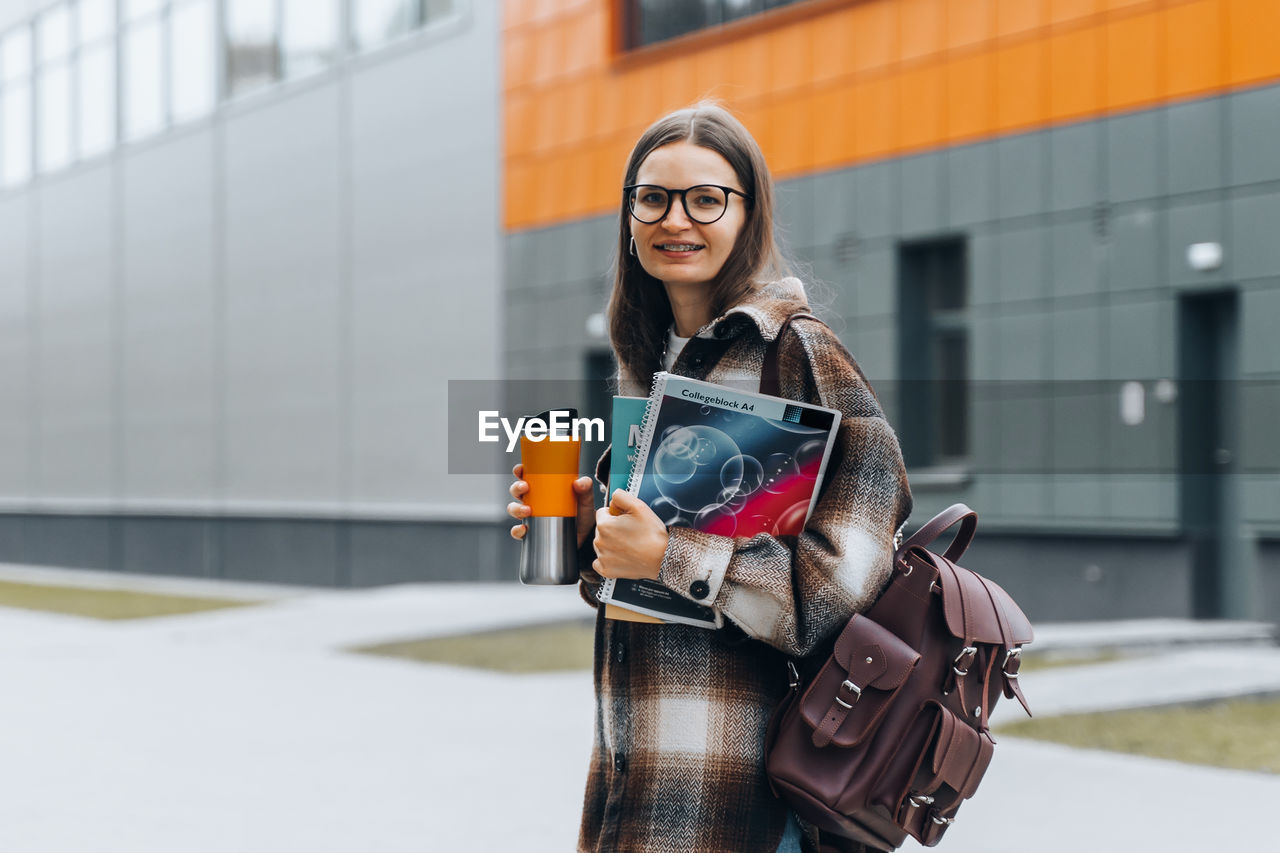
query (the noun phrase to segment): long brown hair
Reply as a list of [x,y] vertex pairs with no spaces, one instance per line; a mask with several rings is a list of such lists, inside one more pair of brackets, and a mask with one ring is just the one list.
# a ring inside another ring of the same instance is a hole
[[[740,121],[721,105],[705,101],[661,117],[644,132],[629,155],[623,185],[634,185],[641,164],[654,149],[683,140],[719,153],[732,166],[745,192],[755,198],[747,204],[745,221],[734,246],[718,274],[708,285],[712,318],[738,303],[762,283],[790,273],[774,236],[774,184],[758,144]],[[635,255],[630,254],[630,215],[624,194],[620,192],[619,234],[613,286],[608,308],[609,333],[622,372],[646,383],[657,368],[673,315],[663,283],[646,272]]]

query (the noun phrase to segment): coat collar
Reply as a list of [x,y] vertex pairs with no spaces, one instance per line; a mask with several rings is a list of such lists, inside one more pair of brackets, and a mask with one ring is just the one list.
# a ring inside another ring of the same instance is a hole
[[763,285],[754,290],[742,301],[699,329],[695,336],[700,338],[721,339],[736,337],[753,324],[764,341],[772,341],[787,318],[795,313],[810,310],[802,283],[797,277],[787,277]]

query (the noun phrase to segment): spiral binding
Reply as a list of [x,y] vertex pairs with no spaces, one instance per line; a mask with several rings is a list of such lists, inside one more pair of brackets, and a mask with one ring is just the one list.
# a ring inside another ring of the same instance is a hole
[[672,374],[665,371],[660,371],[655,374],[644,416],[640,424],[639,448],[628,478],[626,490],[632,494],[638,493],[650,449],[659,408],[659,402],[667,380]]
[[[645,464],[646,464],[659,407],[658,403],[667,378],[672,374],[665,371],[655,373],[644,415],[640,423],[640,431],[639,448],[627,481],[626,490],[633,495],[638,492]],[[606,604],[611,598],[614,585],[614,578],[605,578],[597,593],[597,599]],[[606,502],[613,497],[608,495]]]

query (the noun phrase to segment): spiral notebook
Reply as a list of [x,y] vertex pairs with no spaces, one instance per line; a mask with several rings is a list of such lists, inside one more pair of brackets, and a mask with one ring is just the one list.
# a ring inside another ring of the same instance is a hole
[[[778,536],[798,536],[816,503],[839,424],[838,410],[728,387],[664,372],[657,373],[640,428],[640,436],[626,490],[644,500],[669,527],[683,526],[718,535],[747,538],[763,533]],[[606,604],[663,621],[713,628],[722,626],[720,611],[683,596],[653,580],[605,580],[597,597]]]

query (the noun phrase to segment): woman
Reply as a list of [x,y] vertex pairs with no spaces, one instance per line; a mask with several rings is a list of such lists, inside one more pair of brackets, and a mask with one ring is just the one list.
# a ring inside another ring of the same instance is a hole
[[[592,508],[590,477],[576,480],[583,596],[590,602],[601,577],[654,578],[683,595],[721,610],[726,626],[721,630],[615,621],[598,614],[595,639],[596,732],[579,841],[580,851],[787,853],[816,849],[818,839],[771,792],[763,767],[763,744],[770,713],[787,689],[786,658],[812,653],[854,613],[869,607],[890,576],[894,534],[909,516],[911,500],[898,444],[859,368],[828,327],[812,319],[795,319],[778,342],[777,362],[782,396],[838,408],[843,416],[819,500],[800,536],[731,538],[665,525],[646,505],[621,490],[598,512]],[[619,366],[619,394],[646,395],[654,371],[661,369],[709,381],[758,388],[764,351],[791,315],[808,310],[801,282],[789,277],[774,238],[772,181],[758,146],[743,126],[718,105],[702,104],[664,116],[643,134],[629,157],[623,184],[618,261],[609,309],[610,337]],[[518,520],[529,516],[521,466],[516,465],[508,513]],[[597,465],[597,479],[607,483],[608,450]]]

